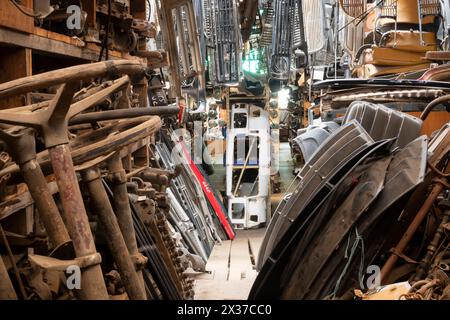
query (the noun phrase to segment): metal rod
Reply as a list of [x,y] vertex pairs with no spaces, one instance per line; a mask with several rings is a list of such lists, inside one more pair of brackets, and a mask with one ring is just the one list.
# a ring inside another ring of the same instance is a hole
[[162,107],[152,107],[124,109],[111,110],[107,111],[95,112],[83,114],[78,115],[69,120],[69,124],[72,125],[102,121],[112,120],[145,116],[153,116],[151,115],[166,116],[174,115],[178,114],[179,110],[178,106],[164,106]]
[[[136,236],[133,223],[131,208],[129,202],[128,193],[126,185],[127,180],[125,171],[119,154],[117,153],[107,162],[112,184],[113,200],[113,205],[117,218],[118,223],[127,247],[130,255],[136,257],[140,255],[137,244]],[[142,289],[145,285],[142,270],[138,268],[137,273]]]
[[70,242],[70,238],[54,199],[48,188],[47,182],[43,173],[36,159],[34,159],[19,165],[23,177],[28,187],[31,196],[38,211],[39,215],[46,230],[49,238],[54,247],[57,248],[65,244]]
[[[96,253],[96,249],[93,236],[90,227],[87,214],[85,210],[81,193],[76,176],[69,146],[65,143],[48,149],[57,184],[60,191],[60,195],[68,231],[73,243],[75,251],[77,257],[82,257]],[[100,265],[96,264],[82,269],[81,284],[81,289],[77,293],[81,299],[92,300],[104,300],[109,298]]]
[[58,248],[70,242],[70,238],[52,195],[49,190],[47,182],[39,164],[36,159],[35,135],[33,129],[23,128],[16,129],[12,128],[7,131],[0,130],[0,137],[7,145],[9,151],[13,159],[19,166],[21,173],[36,207],[43,224],[47,232],[50,241],[54,248]]
[[437,182],[434,186],[428,197],[419,210],[411,223],[401,239],[388,259],[384,265],[381,271],[381,282],[383,283],[394,267],[398,259],[398,255],[403,253],[409,243],[413,237],[418,228],[426,216],[431,207],[438,196],[442,191],[444,187],[442,183]]
[[245,162],[242,169],[241,170],[240,174],[233,196],[236,196],[244,173],[247,167],[248,162],[255,143],[258,139],[259,138],[255,137],[252,142],[245,160]]
[[107,243],[116,264],[126,291],[131,300],[146,300],[145,288],[140,281],[123,237],[117,220],[101,179],[100,170],[95,167],[82,171],[82,180],[86,183],[88,191],[94,207],[102,225],[107,233]]

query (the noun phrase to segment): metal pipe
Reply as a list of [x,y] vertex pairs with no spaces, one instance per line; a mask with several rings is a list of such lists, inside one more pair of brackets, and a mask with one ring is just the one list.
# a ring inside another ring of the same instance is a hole
[[427,248],[427,252],[426,254],[420,263],[418,267],[415,275],[412,281],[418,281],[422,279],[426,274],[433,258],[439,245],[443,235],[445,231],[444,229],[444,225],[449,222],[450,218],[450,210],[445,210],[440,224],[437,229],[432,240],[429,244]]
[[145,116],[151,116],[155,115],[162,116],[167,116],[174,115],[178,114],[179,110],[178,106],[165,106],[161,107],[137,108],[125,109],[121,109],[81,114],[74,117],[69,120],[69,125],[75,125],[94,122],[112,120]]
[[426,216],[431,207],[438,196],[444,188],[444,186],[438,179],[436,183],[433,187],[432,190],[413,220],[392,253],[384,265],[381,271],[381,282],[383,283],[394,267],[398,259],[398,255],[402,254],[413,237],[418,228]]
[[21,128],[16,132],[15,128],[11,128],[8,132],[0,130],[0,137],[4,140],[13,159],[19,166],[21,173],[36,207],[43,224],[47,232],[50,241],[54,248],[58,248],[70,242],[70,238],[52,195],[49,190],[47,182],[39,164],[36,159],[34,130]]
[[[73,243],[75,251],[77,257],[82,257],[97,253],[93,236],[91,232],[90,226],[75,172],[70,149],[66,143],[49,148],[48,150],[56,180],[60,193],[61,201],[63,206],[65,219],[68,231]],[[95,264],[82,269],[81,284],[81,288],[78,294],[81,299],[92,300],[107,300],[108,296],[100,264]]]
[[49,190],[45,177],[36,159],[34,159],[19,165],[23,177],[28,187],[31,196],[38,211],[39,215],[51,241],[55,248],[59,247],[70,242],[70,238],[68,233],[52,195]]
[[123,237],[117,220],[105,189],[102,182],[100,171],[96,166],[85,170],[81,173],[83,181],[86,183],[88,191],[94,207],[102,225],[107,233],[107,243],[116,264],[126,291],[131,300],[146,300],[145,288],[140,281]]
[[[118,223],[130,255],[137,258],[142,255],[139,253],[137,243],[133,222],[131,208],[129,202],[128,193],[126,185],[127,180],[125,171],[119,154],[117,152],[108,162],[108,166],[110,177],[112,183],[113,201],[113,205],[117,218]],[[141,266],[137,268],[137,275],[142,288],[145,288],[144,279]]]
[[420,116],[420,119],[424,121],[425,121],[431,111],[437,106],[442,103],[450,101],[450,95],[444,95],[430,102],[425,108]]

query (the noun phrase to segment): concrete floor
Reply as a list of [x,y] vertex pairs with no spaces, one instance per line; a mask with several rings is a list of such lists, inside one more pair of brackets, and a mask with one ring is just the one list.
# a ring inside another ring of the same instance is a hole
[[246,300],[257,274],[255,267],[255,263],[264,234],[265,229],[255,229],[253,230],[237,230],[236,238],[232,241],[225,241],[215,246],[210,256],[206,266],[207,273],[194,275],[195,283],[195,300]]

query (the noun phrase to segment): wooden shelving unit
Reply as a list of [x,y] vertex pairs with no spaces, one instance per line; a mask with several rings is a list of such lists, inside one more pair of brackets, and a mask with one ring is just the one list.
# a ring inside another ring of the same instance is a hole
[[[81,39],[57,33],[35,26],[34,19],[23,14],[8,0],[0,0],[0,83],[62,67],[97,61],[99,57],[101,48],[98,44],[85,42]],[[140,19],[146,18],[146,0],[131,0],[130,10],[133,17]],[[83,9],[88,14],[86,23],[91,26],[96,23],[95,15],[96,0],[82,0]],[[0,109],[20,106],[27,103],[25,96],[0,100]],[[139,58],[125,53],[109,50],[110,59],[141,59],[144,63],[146,58]],[[33,11],[33,0],[21,0],[21,5]]]

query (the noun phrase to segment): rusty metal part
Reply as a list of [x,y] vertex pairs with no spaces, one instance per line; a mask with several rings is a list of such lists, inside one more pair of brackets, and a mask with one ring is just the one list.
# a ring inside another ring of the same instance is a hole
[[[88,219],[72,161],[70,149],[66,144],[63,144],[49,149],[49,153],[58,186],[63,207],[66,224],[74,246],[75,251],[77,258],[96,253],[96,250]],[[108,297],[101,269],[99,265],[95,265],[82,270],[81,285],[81,289],[79,293],[80,298],[85,299],[103,300],[108,298]]]
[[129,118],[135,117],[146,116],[152,116],[156,115],[161,116],[169,116],[178,114],[179,110],[178,106],[168,106],[164,107],[156,107],[142,108],[120,109],[107,111],[95,112],[83,114],[76,116],[69,120],[69,124],[72,125],[95,122]]
[[100,264],[102,260],[101,256],[98,252],[93,254],[70,260],[62,260],[51,257],[44,256],[32,254],[28,256],[31,263],[34,264],[40,268],[46,270],[61,271],[65,272],[70,266],[75,265],[83,269],[91,266]]
[[429,114],[435,107],[439,105],[450,101],[450,95],[444,95],[430,102],[425,108],[420,116],[420,119],[424,121],[425,121]]
[[[418,228],[428,213],[434,202],[444,188],[444,184],[439,180],[435,180],[434,185],[428,197],[422,206],[418,211],[414,219],[411,223],[401,239],[398,243],[394,250],[398,253],[402,254],[406,248],[413,237]],[[398,255],[392,253],[381,270],[381,280],[383,284],[383,281],[389,274],[394,267],[398,259]]]
[[43,134],[46,147],[49,148],[53,146],[70,142],[67,135],[67,120],[79,113],[102,101],[108,96],[128,84],[129,79],[127,75],[113,82],[114,84],[86,98],[71,105],[72,100],[75,93],[75,82],[63,84],[60,86],[55,96],[49,103],[48,107],[32,112],[22,106],[19,112],[16,108],[0,111],[0,121],[3,123],[32,127],[38,130]]
[[102,183],[100,171],[96,166],[85,170],[81,172],[82,178],[87,187],[93,205],[103,227],[108,235],[107,242],[112,255],[117,265],[120,274],[128,295],[131,300],[145,300],[146,298],[144,287],[140,281],[132,261],[115,215],[107,194]]
[[450,221],[450,217],[449,202],[448,200],[440,203],[440,206],[444,206],[444,211],[442,215],[441,222],[436,230],[433,238],[430,242],[427,248],[427,252],[417,268],[416,273],[412,281],[417,281],[423,278],[427,274],[431,261],[435,254],[439,246],[441,240],[444,233],[444,225]]
[[142,288],[144,288],[144,280],[142,272],[142,263],[138,261],[140,260],[139,257],[145,258],[139,253],[133,224],[131,208],[129,202],[128,194],[126,186],[126,173],[123,167],[122,160],[119,154],[115,153],[108,161],[109,177],[112,185],[113,199],[113,205],[119,226],[127,247],[130,256],[135,258],[135,264],[139,280]]
[[125,60],[115,60],[113,61],[109,61],[94,63],[80,65],[62,69],[56,70],[27,77],[0,84],[0,98],[11,96],[49,87],[63,83],[74,82],[81,80],[88,80],[99,77],[114,77],[122,74],[137,75],[144,75],[145,67],[139,61]]
[[173,177],[173,173],[167,172],[169,171],[158,169],[148,168],[142,172],[140,172],[139,177],[140,177],[145,181],[152,183],[152,184],[160,186],[160,190],[158,191],[162,192],[166,190],[166,189],[170,184],[171,178]]
[[[113,152],[128,144],[133,144],[139,141],[160,129],[162,124],[160,118],[156,116],[153,116],[149,119],[146,117],[120,121],[97,130],[82,134],[76,137],[70,144],[72,154],[73,162],[79,164],[92,160],[104,154]],[[37,160],[43,169],[50,165],[50,160],[48,156],[48,151],[43,151],[37,155]],[[18,165],[13,164],[0,171],[0,176],[15,173],[19,171]]]
[[148,208],[145,201],[142,201],[137,203],[140,210],[141,217],[144,223],[147,227],[151,233],[155,240],[155,245],[162,257],[164,261],[168,271],[176,286],[179,293],[182,295],[183,289],[182,282],[182,278],[180,278],[180,274],[178,273],[177,266],[173,261],[171,252],[174,248],[174,244],[170,242],[170,238],[163,225],[165,221],[163,220],[161,215],[155,216],[157,214],[151,212]]
[[51,243],[55,248],[62,247],[70,242],[70,238],[55,202],[50,192],[44,175],[39,165],[36,160],[34,132],[30,129],[21,129],[16,132],[6,132],[0,129],[0,137],[8,144],[8,148],[10,149],[15,161],[19,165],[21,173],[26,183],[31,196],[37,208],[41,219],[48,234]]
[[1,254],[0,256],[0,300],[17,300],[18,298],[10,279],[8,272],[4,263]]

